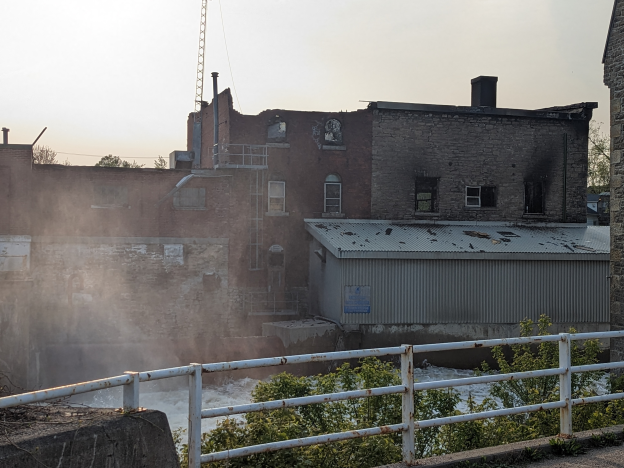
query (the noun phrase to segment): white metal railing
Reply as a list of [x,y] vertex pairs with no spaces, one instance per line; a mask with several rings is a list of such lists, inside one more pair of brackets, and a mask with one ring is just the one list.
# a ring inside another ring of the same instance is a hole
[[234,144],[221,144],[218,146],[213,147],[213,158],[215,159],[217,168],[246,168],[263,169],[267,168],[268,149],[268,145]]
[[[47,401],[123,385],[123,406],[125,410],[139,409],[139,383],[189,375],[189,414],[188,437],[189,468],[199,468],[200,464],[278,450],[333,442],[376,435],[401,432],[403,460],[408,465],[415,464],[414,433],[416,429],[551,409],[560,408],[560,434],[572,436],[572,406],[624,398],[624,392],[585,398],[572,399],[571,374],[577,372],[599,371],[624,367],[624,362],[618,362],[577,366],[571,366],[571,340],[624,338],[624,331],[553,335],[418,345],[405,345],[394,347],[279,357],[184,366],[145,372],[128,372],[118,376],[0,398],[0,409],[25,404]],[[201,375],[207,373],[307,363],[387,356],[401,355],[401,385],[341,392],[219,408],[201,409],[202,394]],[[237,414],[392,394],[402,394],[402,423],[263,444],[201,455],[201,419]],[[542,343],[540,342],[559,342],[559,368],[448,380],[414,383],[413,364],[413,353],[469,349],[505,345]],[[414,391],[418,391],[557,375],[560,377],[560,401],[418,421],[414,421]]]

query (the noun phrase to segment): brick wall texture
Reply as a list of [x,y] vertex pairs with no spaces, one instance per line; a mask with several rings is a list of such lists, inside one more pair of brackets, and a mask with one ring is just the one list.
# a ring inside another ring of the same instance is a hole
[[[438,213],[432,216],[448,220],[508,221],[586,222],[585,198],[587,170],[588,120],[578,121],[505,116],[491,116],[479,114],[389,110],[375,110],[373,121],[372,184],[371,212],[374,219],[427,219],[432,217],[415,212],[415,176],[438,177]],[[524,216],[524,181],[542,181],[545,192],[545,208],[543,216]],[[465,186],[496,186],[496,208],[469,208],[465,206]],[[568,134],[566,209],[566,220],[563,219],[563,186],[564,134]]]
[[[610,107],[611,113],[611,181],[610,218],[611,233],[611,330],[624,330],[624,262],[622,246],[624,245],[624,207],[622,203],[624,192],[623,184],[624,178],[624,169],[622,155],[624,148],[624,136],[623,132],[624,118],[624,1],[617,0],[614,7],[614,15],[610,30],[604,63],[604,82],[610,89],[611,103]],[[624,360],[624,340],[612,340],[611,347],[611,360]]]

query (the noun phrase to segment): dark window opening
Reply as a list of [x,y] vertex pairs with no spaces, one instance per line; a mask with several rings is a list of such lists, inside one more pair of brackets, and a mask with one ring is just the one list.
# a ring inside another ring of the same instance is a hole
[[329,119],[325,124],[325,128],[324,145],[335,145],[339,146],[343,144],[343,139],[342,128],[341,122],[336,119]]
[[418,212],[437,212],[437,192],[438,178],[417,178],[416,182],[415,211]]
[[481,189],[481,207],[496,207],[496,188],[492,186],[482,186]]
[[544,197],[543,184],[540,182],[525,182],[525,213],[534,214],[540,214],[544,213]]

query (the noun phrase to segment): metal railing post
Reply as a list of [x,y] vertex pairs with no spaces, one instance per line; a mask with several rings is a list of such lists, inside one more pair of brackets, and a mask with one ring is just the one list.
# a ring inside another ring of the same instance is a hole
[[566,406],[560,409],[560,435],[564,437],[571,437],[573,433],[572,424],[572,396],[571,373],[571,342],[569,333],[561,333],[559,343],[559,367],[566,371],[559,376],[560,384],[560,400],[566,402]]
[[402,420],[403,424],[407,424],[407,430],[403,431],[402,436],[402,446],[403,462],[407,465],[415,465],[415,449],[414,445],[415,441],[414,416],[414,380],[413,357],[413,349],[412,345],[404,345],[405,351],[401,356],[401,375],[402,385],[406,388],[406,392],[402,394]]
[[202,393],[202,368],[201,364],[191,363],[193,370],[189,377],[189,409],[188,432],[188,452],[189,468],[200,468],[201,462],[201,415]]
[[131,411],[135,410],[139,408],[139,373],[132,371],[127,371],[123,373],[126,375],[130,375],[132,378],[131,382],[123,386],[123,398],[122,407],[124,411]]

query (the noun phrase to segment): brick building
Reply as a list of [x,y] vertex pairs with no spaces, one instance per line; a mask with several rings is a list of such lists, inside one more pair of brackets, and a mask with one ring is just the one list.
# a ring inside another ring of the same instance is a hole
[[[319,311],[309,309],[310,239],[304,219],[339,221],[378,219],[404,222],[443,222],[584,223],[588,125],[594,103],[533,111],[496,108],[496,79],[481,76],[473,82],[473,106],[464,107],[378,102],[355,112],[315,112],[268,110],[252,116],[236,112],[228,89],[203,108],[201,132],[193,114],[189,115],[187,150],[172,152],[170,170],[32,165],[32,145],[0,144],[0,325],[0,354],[13,357],[0,368],[22,368],[16,357],[27,348],[28,386],[64,383],[41,369],[86,369],[79,379],[158,365],[174,365],[199,359],[214,360],[280,354],[281,341],[235,337],[261,336],[263,323],[302,318]],[[218,142],[215,152],[213,116],[217,102]],[[27,333],[31,341],[14,339]],[[78,378],[66,373],[66,381]]]
[[[603,58],[604,70],[604,84],[610,88],[610,95],[611,101],[610,112],[611,160],[610,204],[611,244],[611,270],[610,274],[611,288],[611,327],[615,330],[624,330],[624,298],[622,245],[624,241],[624,233],[623,229],[624,215],[622,208],[624,168],[622,164],[622,152],[624,148],[624,136],[623,132],[624,118],[623,108],[624,104],[624,2],[620,0],[615,0]],[[624,343],[620,340],[613,340],[611,348],[612,360],[624,360]]]

